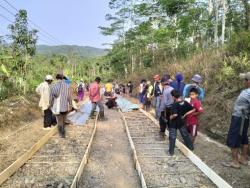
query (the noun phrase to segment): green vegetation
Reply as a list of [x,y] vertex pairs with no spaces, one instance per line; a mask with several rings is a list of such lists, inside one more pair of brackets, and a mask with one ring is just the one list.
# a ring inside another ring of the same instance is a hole
[[250,71],[250,23],[249,14],[250,2],[242,0],[212,0],[208,1],[192,0],[159,0],[157,1],[111,0],[109,4],[111,9],[116,10],[114,15],[107,14],[106,19],[111,22],[110,27],[99,27],[104,35],[117,35],[118,39],[114,44],[113,47],[106,56],[116,74],[122,79],[140,81],[141,78],[152,79],[152,76],[157,73],[163,74],[168,73],[173,77],[176,72],[184,72],[187,82],[193,74],[200,73],[204,79],[204,85],[208,93],[211,92],[211,94],[219,92],[224,97],[233,97],[242,86],[238,77],[239,73],[243,72]]
[[114,44],[106,57],[111,64],[112,68],[117,76],[127,81],[131,80],[137,85],[142,78],[152,80],[154,74],[170,74],[172,79],[177,72],[182,72],[185,76],[185,82],[188,82],[193,74],[200,74],[203,78],[203,83],[206,90],[206,95],[204,103],[205,111],[201,121],[202,129],[208,130],[214,134],[219,134],[220,139],[225,137],[229,124],[231,111],[234,100],[243,86],[242,80],[239,79],[239,73],[250,71],[250,4],[249,0],[210,0],[206,1],[200,0],[150,0],[146,1],[124,0],[110,0],[110,8],[113,9],[114,15],[107,14],[106,18],[111,23],[109,27],[99,27],[104,35],[115,35],[119,38]]
[[17,93],[24,94],[34,90],[35,86],[41,81],[46,74],[54,74],[57,70],[64,69],[66,74],[74,81],[81,79],[91,80],[98,74],[106,79],[115,78],[122,80],[132,79],[138,81],[141,77],[149,78],[156,73],[169,73],[173,76],[176,71],[183,71],[187,80],[193,73],[200,73],[204,78],[207,92],[215,89],[219,91],[226,90],[227,96],[231,96],[230,92],[234,93],[238,88],[239,84],[234,84],[239,80],[235,79],[240,72],[250,70],[249,56],[250,50],[250,6],[248,0],[213,0],[206,1],[198,0],[150,0],[146,1],[124,0],[110,0],[109,7],[113,9],[114,15],[108,14],[106,18],[111,24],[107,27],[100,26],[101,32],[105,35],[116,35],[117,39],[110,50],[106,51],[89,47],[69,46],[70,45],[56,46],[36,45],[38,30],[29,30],[27,22],[27,12],[21,9],[16,16],[15,23],[9,26],[11,42],[4,42],[5,36],[0,38],[0,100]]
[[[228,60],[227,65],[231,65],[234,70],[234,66],[231,62],[231,57],[238,56],[239,61],[249,62],[247,54],[250,53],[249,45],[250,43],[250,3],[246,0],[211,0],[207,1],[195,0],[152,0],[146,1],[124,0],[110,0],[109,7],[115,11],[114,15],[107,14],[106,19],[111,22],[110,27],[99,27],[104,35],[115,35],[119,38],[114,44],[112,49],[107,56],[111,64],[118,75],[125,75],[126,78],[132,74],[142,73],[148,69],[155,69],[157,66],[160,71],[163,65],[189,59],[196,54],[211,53],[211,55],[215,53],[223,53],[225,56],[215,61],[223,63]],[[239,73],[236,69],[235,76]],[[165,72],[170,71],[166,68]],[[249,67],[243,71],[249,70]],[[202,72],[203,70],[197,71]]]
[[10,42],[6,43],[5,39],[8,37],[4,36],[0,37],[0,101],[14,95],[24,95],[34,91],[35,87],[42,81],[47,74],[55,75],[58,70],[64,70],[65,75],[69,77],[73,81],[79,81],[79,79],[83,79],[89,82],[93,80],[96,75],[99,75],[106,78],[110,77],[112,69],[102,56],[106,53],[104,50],[90,47],[68,46],[67,45],[61,46],[36,46],[37,38],[37,30],[29,30],[28,23],[27,12],[24,10],[20,10],[16,17],[15,22],[9,26],[10,32]]
[[85,46],[67,45],[52,46],[44,45],[37,45],[37,54],[49,55],[56,54],[62,55],[69,56],[73,54],[84,58],[88,58],[102,56],[106,55],[106,50],[97,48]]

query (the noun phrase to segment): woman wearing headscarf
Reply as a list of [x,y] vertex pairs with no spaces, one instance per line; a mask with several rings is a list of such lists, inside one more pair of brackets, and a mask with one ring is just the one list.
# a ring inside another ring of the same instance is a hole
[[170,86],[174,88],[176,90],[177,90],[182,96],[183,92],[185,86],[185,83],[183,82],[184,78],[183,74],[181,73],[177,73],[175,77],[175,80],[170,83]]

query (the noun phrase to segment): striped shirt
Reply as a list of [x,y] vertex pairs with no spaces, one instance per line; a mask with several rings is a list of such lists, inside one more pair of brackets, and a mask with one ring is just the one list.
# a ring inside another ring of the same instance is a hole
[[61,94],[60,103],[60,112],[67,112],[70,104],[71,107],[72,103],[71,94],[70,85],[61,80],[60,80],[53,84],[51,88],[50,99],[50,106],[53,106],[54,100],[55,99]]

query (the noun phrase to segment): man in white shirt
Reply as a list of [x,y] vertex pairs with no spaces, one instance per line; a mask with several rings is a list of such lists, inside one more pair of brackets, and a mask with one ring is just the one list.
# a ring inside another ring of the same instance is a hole
[[44,128],[45,130],[49,130],[54,122],[52,112],[50,108],[50,87],[53,80],[53,77],[51,75],[47,75],[45,78],[45,81],[39,85],[36,89],[36,91],[40,96],[39,107],[43,110],[44,114]]

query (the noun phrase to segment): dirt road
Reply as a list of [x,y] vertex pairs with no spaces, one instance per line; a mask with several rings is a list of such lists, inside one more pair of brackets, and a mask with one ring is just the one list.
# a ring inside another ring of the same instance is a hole
[[115,110],[106,110],[106,114],[109,120],[104,122],[99,122],[95,139],[94,138],[93,146],[91,150],[89,162],[84,170],[83,174],[79,187],[90,188],[90,187],[109,188],[137,188],[141,187],[137,173],[133,166],[133,162],[130,153],[130,148],[129,144],[123,125],[119,112]]

